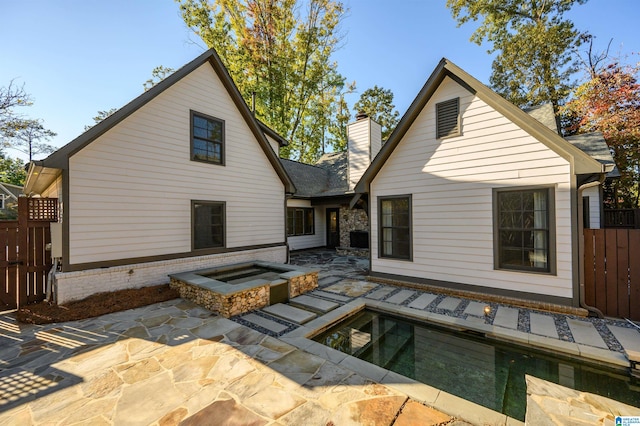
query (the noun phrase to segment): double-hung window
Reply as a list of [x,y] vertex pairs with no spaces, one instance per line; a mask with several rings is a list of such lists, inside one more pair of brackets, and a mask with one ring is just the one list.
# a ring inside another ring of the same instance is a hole
[[314,226],[314,208],[303,208],[289,207],[287,210],[287,236],[313,235],[315,233]]
[[495,230],[494,255],[496,268],[538,272],[554,272],[554,228],[553,224],[554,210],[554,193],[552,188],[534,188],[517,190],[494,190],[494,226]]
[[212,248],[221,248],[225,246],[225,202],[197,201],[192,201],[192,232],[193,250]]
[[385,257],[410,260],[412,255],[411,238],[411,195],[402,195],[404,196],[383,197],[379,197],[378,201],[379,221],[379,253],[380,257]]
[[213,117],[191,111],[191,159],[195,161],[207,162],[213,164],[224,165],[224,142],[225,136],[224,121]]

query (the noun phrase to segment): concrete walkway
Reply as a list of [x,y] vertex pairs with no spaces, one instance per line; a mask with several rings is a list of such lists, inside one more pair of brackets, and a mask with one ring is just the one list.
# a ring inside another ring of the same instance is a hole
[[16,323],[13,314],[0,315],[0,425],[49,424],[109,424],[306,425],[515,424],[519,422],[403,377],[336,352],[302,337],[306,329],[326,323],[350,305],[361,303],[390,306],[444,321],[461,321],[510,335],[513,340],[533,344],[569,345],[578,354],[624,361],[623,348],[640,348],[640,332],[623,322],[576,318],[531,311],[511,306],[491,304],[491,315],[483,315],[486,303],[363,281],[366,259],[338,257],[323,251],[300,253],[291,262],[320,269],[320,288],[302,299],[298,305],[262,310],[228,320],[180,299],[87,320],[46,326],[27,326]]

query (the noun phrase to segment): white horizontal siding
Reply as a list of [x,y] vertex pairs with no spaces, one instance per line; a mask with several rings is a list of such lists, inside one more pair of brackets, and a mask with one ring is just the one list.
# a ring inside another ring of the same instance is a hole
[[[74,264],[187,252],[191,251],[191,200],[221,201],[226,203],[226,244],[228,248],[284,242],[284,187],[256,139],[210,65],[205,64],[161,94],[70,158],[69,214],[70,226],[70,263]],[[190,109],[225,121],[225,166],[190,161]]]
[[588,197],[589,209],[589,216],[591,217],[585,219],[585,226],[593,229],[597,229],[601,228],[601,216],[600,218],[601,210],[601,190],[599,186],[585,189],[582,193],[583,197]]
[[[372,270],[376,272],[474,285],[504,290],[513,290],[567,298],[572,298],[570,182],[570,164],[475,96],[451,80],[446,78],[401,141],[371,184],[371,228],[373,241],[378,241],[377,198],[381,196],[412,194],[412,214],[413,262],[378,258],[378,244],[372,246]],[[494,270],[493,249],[493,188],[515,188],[532,185],[549,185],[555,187],[556,207],[556,258],[557,276]],[[462,118],[462,136],[439,140],[435,138],[435,104],[459,96]]]
[[279,156],[279,148],[280,146],[278,142],[272,138],[267,135],[265,135],[266,139],[268,140],[269,144],[274,152],[275,154]]
[[[299,250],[326,246],[326,219],[325,208],[324,207],[314,207],[314,235],[294,236],[289,236],[288,239],[289,248],[292,250]],[[312,207],[309,200],[293,199],[289,199],[287,202],[287,207]]]

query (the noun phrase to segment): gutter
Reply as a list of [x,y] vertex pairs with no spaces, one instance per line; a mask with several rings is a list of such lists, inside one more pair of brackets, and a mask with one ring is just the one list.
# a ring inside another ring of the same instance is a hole
[[[583,214],[579,212],[579,230],[583,233],[579,241],[578,269],[579,269],[579,306],[588,310],[591,315],[595,315],[599,318],[604,318],[602,311],[595,307],[586,304],[585,299],[584,258],[585,254],[584,243],[584,219]],[[606,178],[606,174],[601,174],[596,181],[585,183],[578,187],[577,196],[577,200],[582,200],[582,195],[585,190],[592,187],[601,185]],[[582,212],[582,208],[578,210]]]

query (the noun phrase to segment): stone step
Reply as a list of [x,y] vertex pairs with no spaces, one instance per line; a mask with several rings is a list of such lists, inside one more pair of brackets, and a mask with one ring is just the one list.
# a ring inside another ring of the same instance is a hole
[[408,306],[415,309],[419,309],[422,310],[426,308],[432,302],[437,298],[437,295],[429,293],[426,293],[421,295],[410,303],[409,304]]
[[516,330],[518,329],[519,309],[505,306],[499,306],[493,321],[493,325],[511,329]]
[[530,313],[530,327],[531,333],[545,336],[555,338],[559,338],[555,324],[554,318],[548,315],[539,314],[535,313]]
[[380,300],[384,298],[397,288],[393,287],[385,286],[380,288],[379,288],[374,291],[365,297],[369,299]]
[[288,327],[275,321],[265,318],[254,313],[250,313],[240,317],[244,320],[268,330],[275,333],[279,333],[287,329]]
[[352,298],[345,296],[331,292],[328,292],[320,290],[316,290],[310,295],[314,296],[316,295],[325,298],[333,300],[339,302],[349,302]]
[[602,338],[600,334],[593,324],[587,321],[584,321],[567,318],[567,322],[576,343],[607,349],[609,348]]
[[468,315],[485,318],[484,317],[485,313],[484,314],[484,309],[487,304],[474,301],[471,301],[465,309],[463,313]]
[[606,325],[626,351],[640,352],[640,331],[635,328],[629,328],[611,325]]
[[461,299],[451,297],[447,297],[439,303],[437,307],[439,309],[441,309],[449,311],[453,311],[458,307],[461,302]]
[[416,293],[415,291],[407,290],[402,290],[385,300],[386,302],[399,305],[408,299]]
[[274,305],[268,306],[262,309],[262,311],[278,317],[291,322],[298,324],[303,324],[315,318],[318,316],[314,313],[288,305],[280,303]]
[[323,314],[333,310],[337,308],[340,304],[314,297],[306,295],[301,295],[289,300],[290,305],[296,306],[300,308],[310,310],[314,312],[318,312]]

